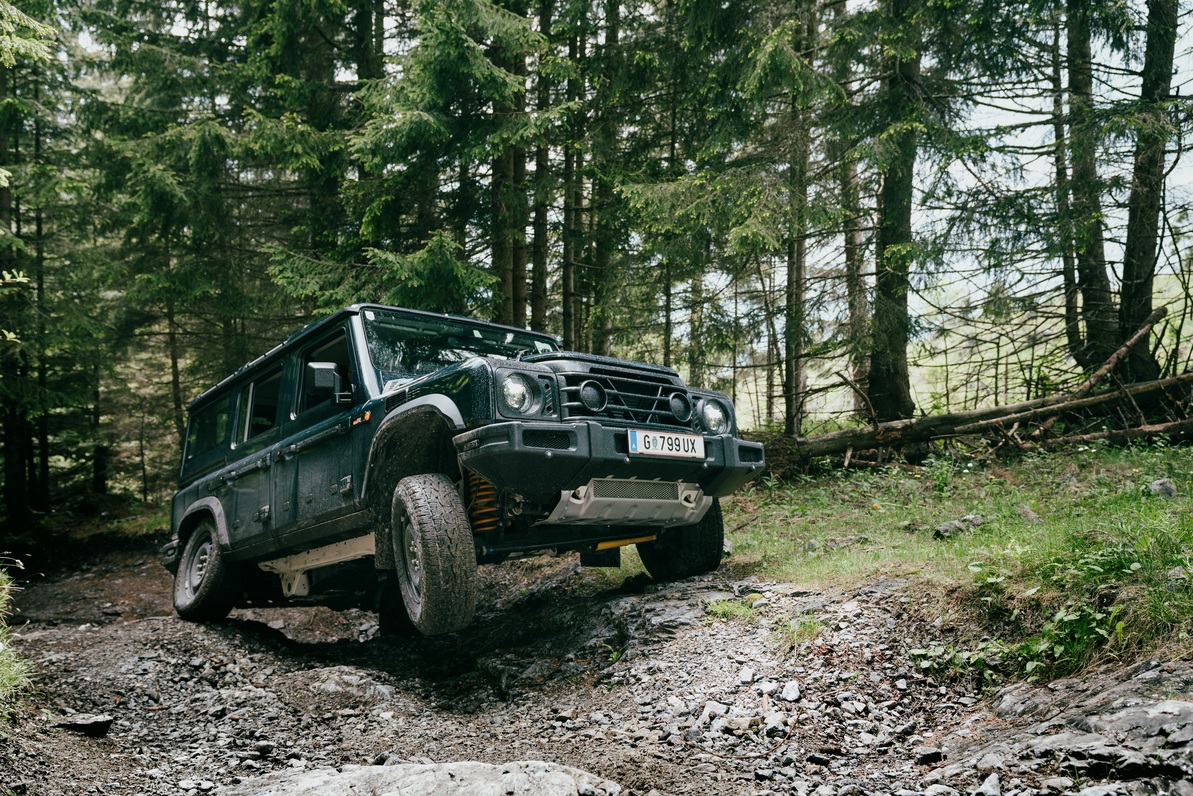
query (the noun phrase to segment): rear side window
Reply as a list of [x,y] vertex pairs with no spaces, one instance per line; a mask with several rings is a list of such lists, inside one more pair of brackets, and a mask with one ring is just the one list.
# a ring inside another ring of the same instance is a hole
[[231,395],[225,396],[191,414],[187,431],[185,460],[189,461],[227,445],[229,438],[229,427]]
[[282,372],[279,366],[247,386],[242,393],[242,427],[243,439],[248,440],[267,432],[276,426],[278,422],[279,396]]

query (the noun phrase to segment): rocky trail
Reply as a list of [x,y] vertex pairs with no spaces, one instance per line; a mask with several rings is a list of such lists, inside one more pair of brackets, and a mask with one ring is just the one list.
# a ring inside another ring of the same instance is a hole
[[[633,578],[623,584],[577,566],[574,558],[539,558],[483,570],[482,611],[469,631],[437,639],[379,637],[374,613],[309,608],[238,611],[226,622],[204,626],[181,622],[170,611],[170,580],[151,547],[113,552],[26,585],[13,620],[21,653],[35,666],[36,704],[0,742],[0,794],[66,795],[321,794],[796,794],[800,796],[1114,794],[1193,793],[1193,665],[1149,662],[1043,686],[1018,684],[987,694],[922,674],[908,652],[943,640],[948,625],[924,616],[923,582],[887,578],[841,593],[821,593],[726,573],[667,585]],[[743,616],[726,620],[711,618],[707,605],[720,599],[751,607]]]

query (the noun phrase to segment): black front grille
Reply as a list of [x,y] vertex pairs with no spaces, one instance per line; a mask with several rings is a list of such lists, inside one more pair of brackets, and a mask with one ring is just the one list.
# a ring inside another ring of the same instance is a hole
[[[566,372],[561,374],[561,402],[564,419],[591,418],[631,424],[651,424],[688,429],[692,428],[691,418],[682,421],[673,414],[670,407],[670,400],[673,393],[687,394],[667,378],[603,368],[594,368],[589,372]],[[603,387],[607,401],[603,409],[594,412],[580,401],[580,387],[589,380]]]
[[522,435],[523,444],[527,446],[555,450],[567,450],[572,447],[571,434],[567,432],[537,429],[524,429]]
[[761,463],[763,460],[763,452],[761,448],[745,447],[741,447],[739,455],[741,461],[745,463]]

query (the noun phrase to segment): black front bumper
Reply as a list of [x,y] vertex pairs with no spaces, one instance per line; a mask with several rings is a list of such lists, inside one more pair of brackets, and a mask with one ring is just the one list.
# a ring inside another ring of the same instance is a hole
[[763,445],[727,436],[704,436],[705,456],[703,460],[629,454],[626,428],[608,427],[592,421],[558,423],[513,421],[489,425],[462,433],[453,439],[462,464],[500,489],[513,490],[529,501],[546,504],[558,501],[561,491],[575,489],[595,478],[608,478],[674,481],[699,484],[706,496],[723,497],[733,493],[761,473],[764,465]]

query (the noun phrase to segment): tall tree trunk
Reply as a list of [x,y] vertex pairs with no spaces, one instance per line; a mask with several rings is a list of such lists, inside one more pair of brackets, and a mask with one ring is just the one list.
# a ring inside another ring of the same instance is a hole
[[[612,174],[620,160],[618,144],[620,122],[617,109],[610,107],[612,97],[607,90],[599,89],[596,101],[601,117],[595,132],[594,151],[595,171],[593,190],[595,221],[593,257],[593,273],[594,285],[591,321],[593,352],[606,356],[611,353],[613,333],[613,306],[615,299],[616,275],[614,271],[614,253],[616,245],[615,183]],[[619,57],[620,19],[620,0],[605,0],[606,20],[603,63],[606,71],[601,86],[607,86],[617,79],[615,63]]]
[[[492,166],[491,190],[492,194],[491,225],[491,240],[493,269],[501,299],[496,322],[508,324],[513,323],[514,309],[514,246],[512,230],[512,200],[514,176],[514,160],[512,148],[508,147],[495,157]],[[510,108],[502,106],[497,113],[509,113]]]
[[92,469],[90,490],[93,494],[100,495],[107,494],[110,459],[110,448],[101,437],[102,412],[100,383],[101,379],[99,366],[97,362],[89,374],[92,380],[92,405],[90,421],[92,439],[95,440],[92,455]]
[[[789,437],[801,434],[803,394],[806,390],[806,371],[804,341],[806,328],[805,307],[807,286],[806,273],[806,252],[808,193],[808,168],[810,153],[809,111],[803,104],[803,96],[793,95],[790,101],[790,139],[792,147],[788,160],[788,218],[787,273],[785,299],[786,358],[784,408],[784,430]],[[793,44],[796,52],[809,53],[813,50],[816,26],[815,1],[807,0],[799,9],[804,16],[797,30]]]
[[917,136],[913,127],[907,123],[917,121],[924,111],[920,83],[920,38],[916,18],[919,0],[889,0],[889,19],[902,43],[914,53],[905,59],[893,54],[884,57],[886,121],[888,125],[903,127],[892,134],[892,152],[881,176],[876,257],[876,276],[868,396],[879,421],[910,418],[916,410],[911,396],[907,354],[910,330],[908,307],[913,238],[911,220],[914,195],[914,171],[918,148]]
[[[561,314],[563,347],[568,350],[578,350],[577,295],[576,288],[577,252],[581,238],[582,218],[582,189],[579,175],[581,154],[580,143],[583,139],[581,115],[573,110],[580,97],[581,79],[573,73],[568,75],[566,91],[569,104],[573,109],[569,113],[568,135],[564,145],[563,183],[564,201],[563,224],[563,248],[561,270]],[[574,71],[578,68],[582,50],[581,38],[576,33],[569,38],[568,57]]]
[[[1165,104],[1169,100],[1178,18],[1178,0],[1148,0],[1147,42],[1144,59],[1140,99],[1141,115],[1134,165],[1133,183],[1128,203],[1128,222],[1122,278],[1119,331],[1120,338],[1125,340],[1143,324],[1152,311],[1153,283],[1159,235],[1158,228],[1164,181],[1165,150],[1169,135]],[[1127,381],[1149,381],[1158,378],[1161,369],[1148,344],[1132,347],[1125,368]]]
[[[28,453],[28,443],[20,371],[21,367],[19,350],[12,344],[0,344],[0,387],[4,389],[5,399],[0,407],[0,419],[2,423],[4,466],[4,495],[7,523],[11,531],[24,531],[31,516],[28,489],[28,473],[25,465]],[[10,142],[10,110],[0,114],[0,167],[14,166]],[[12,234],[12,197],[10,185],[0,185],[0,233],[8,236]],[[0,65],[0,99],[10,98],[11,68]],[[0,246],[0,271],[13,272],[13,250],[11,246]],[[4,312],[6,331],[17,332],[20,327],[7,328],[15,319],[16,313]],[[16,305],[17,297],[9,296],[5,304],[11,307]]]
[[689,382],[693,387],[704,387],[704,381],[703,316],[705,298],[704,273],[707,260],[707,246],[702,249],[696,272],[691,281],[689,315],[689,341],[688,352]]
[[[32,496],[34,507],[41,511],[49,511],[51,506],[49,478],[49,422],[47,332],[46,318],[49,314],[46,298],[45,269],[45,238],[44,211],[40,204],[34,209],[34,262],[37,315],[37,354],[36,358],[37,390],[37,453],[36,488]],[[42,133],[40,116],[35,114],[33,125],[33,156],[35,165],[42,166]],[[40,84],[35,82],[33,89],[34,102],[39,105],[41,100]]]
[[1078,363],[1085,369],[1096,367],[1116,349],[1118,326],[1105,259],[1102,220],[1103,215],[1096,163],[1100,127],[1094,114],[1090,14],[1089,4],[1083,0],[1067,0],[1068,73],[1070,98],[1069,121],[1069,136],[1072,165],[1071,195],[1074,224],[1077,279],[1082,301],[1082,314],[1085,324],[1085,345],[1079,353]]
[[[527,311],[527,243],[526,230],[530,220],[526,188],[526,148],[519,144],[510,146],[513,162],[511,200],[511,226],[512,249],[511,256],[512,278],[512,312],[509,324],[520,328],[525,327]],[[526,57],[522,52],[515,56],[512,72],[524,81],[527,74]],[[526,109],[525,91],[521,90],[517,93],[514,105],[518,117],[524,117]],[[515,10],[520,14],[525,11],[519,3]]]
[[185,435],[185,410],[181,379],[181,353],[174,305],[172,299],[166,306],[167,340],[168,354],[170,358],[172,421],[176,436],[178,448],[181,452]]
[[[532,228],[533,239],[531,257],[530,318],[530,328],[536,331],[546,331],[548,306],[547,277],[549,242],[549,217],[551,194],[550,155],[549,144],[545,137],[539,141],[535,151],[534,204]],[[537,91],[536,102],[539,113],[545,113],[551,105],[551,84],[548,76],[539,70],[537,76]],[[550,42],[554,0],[541,0],[539,8],[539,30],[544,39]]]
[[[850,142],[841,135],[829,141],[831,162],[835,163],[835,176],[843,219],[842,242],[847,310],[845,331],[851,376],[857,384],[866,384],[869,363],[867,352],[869,321],[869,308],[863,258],[863,233],[857,163],[849,154]],[[847,59],[839,59],[833,71],[835,80],[846,92],[845,103],[851,103],[854,90],[852,66]],[[832,5],[835,26],[843,23],[847,12],[844,2]],[[862,396],[855,391],[851,393],[855,413],[861,415],[866,409]]]
[[1053,104],[1052,124],[1054,137],[1053,160],[1055,175],[1055,190],[1058,230],[1062,260],[1062,277],[1064,308],[1064,325],[1067,348],[1075,361],[1081,361],[1085,345],[1081,327],[1079,292],[1074,251],[1074,239],[1069,197],[1070,187],[1066,146],[1064,100],[1061,46],[1061,28],[1058,20],[1054,28],[1051,58],[1051,89]]

